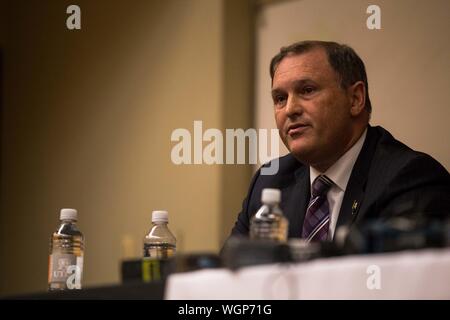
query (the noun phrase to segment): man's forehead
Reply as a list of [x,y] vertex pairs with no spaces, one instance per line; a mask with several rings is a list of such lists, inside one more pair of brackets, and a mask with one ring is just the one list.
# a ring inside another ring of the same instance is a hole
[[327,55],[324,49],[320,48],[315,48],[304,53],[298,54],[290,54],[281,60],[277,66],[274,73],[274,82],[278,78],[283,78],[288,75],[294,73],[301,73],[305,75],[316,75],[326,73],[332,71],[328,59]]

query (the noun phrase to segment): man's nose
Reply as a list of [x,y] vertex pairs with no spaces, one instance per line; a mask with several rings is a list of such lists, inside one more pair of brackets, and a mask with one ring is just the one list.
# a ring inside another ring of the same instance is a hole
[[300,115],[302,111],[302,108],[301,103],[298,98],[294,95],[289,95],[285,108],[286,108],[286,115],[289,117],[294,117]]

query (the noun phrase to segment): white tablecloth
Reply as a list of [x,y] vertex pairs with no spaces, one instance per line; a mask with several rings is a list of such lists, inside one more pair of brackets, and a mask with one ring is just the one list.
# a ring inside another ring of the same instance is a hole
[[225,300],[234,299],[450,299],[450,249],[434,249],[436,250],[408,251],[397,253],[340,257],[336,258],[320,259],[308,262],[295,264],[274,264],[243,268],[235,272],[225,269],[209,269],[186,273],[175,274],[169,277],[166,292],[166,299],[207,300],[221,299]]

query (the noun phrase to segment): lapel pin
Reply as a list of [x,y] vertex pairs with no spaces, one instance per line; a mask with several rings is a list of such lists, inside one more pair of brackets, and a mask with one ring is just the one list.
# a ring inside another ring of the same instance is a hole
[[357,210],[358,204],[358,203],[355,199],[352,206],[352,215],[355,215]]

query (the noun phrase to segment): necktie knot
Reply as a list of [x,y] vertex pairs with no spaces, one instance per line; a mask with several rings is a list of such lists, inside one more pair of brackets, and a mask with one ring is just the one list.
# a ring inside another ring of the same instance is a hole
[[314,181],[312,185],[312,197],[316,197],[322,195],[323,195],[329,190],[333,183],[328,177],[324,175],[319,175]]

